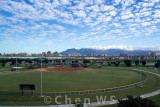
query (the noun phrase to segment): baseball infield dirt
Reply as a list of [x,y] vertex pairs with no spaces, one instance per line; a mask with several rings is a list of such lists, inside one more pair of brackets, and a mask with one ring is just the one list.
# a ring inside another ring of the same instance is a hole
[[[86,69],[82,67],[50,67],[48,68],[42,68],[42,71],[46,71],[55,72],[63,72],[74,71],[78,71]],[[36,69],[39,71],[41,71],[41,69]]]

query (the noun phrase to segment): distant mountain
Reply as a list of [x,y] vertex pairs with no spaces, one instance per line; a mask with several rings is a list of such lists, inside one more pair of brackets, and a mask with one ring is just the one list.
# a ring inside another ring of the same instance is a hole
[[118,54],[122,53],[120,54],[134,54],[132,55],[141,54],[148,54],[148,53],[153,51],[149,50],[136,50],[130,51],[118,49],[113,49],[103,50],[99,50],[86,48],[82,48],[82,49],[77,50],[79,49],[69,49],[60,53],[63,55],[72,54],[76,53],[80,53],[82,55],[95,54],[93,55],[102,54],[106,54],[111,55]]
[[87,48],[78,49],[72,48],[73,49],[68,49],[65,51],[61,52],[62,55],[72,54],[76,53],[80,53],[82,55],[94,54],[95,55],[102,54],[106,54],[110,55],[121,54],[119,53],[124,54],[134,54],[132,55],[141,54],[148,54],[148,53],[153,51],[149,50],[135,50],[131,51],[118,49],[114,49],[102,50],[93,49]]

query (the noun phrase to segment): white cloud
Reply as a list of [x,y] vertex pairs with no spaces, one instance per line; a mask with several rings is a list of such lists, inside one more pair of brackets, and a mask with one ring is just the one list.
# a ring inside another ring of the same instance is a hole
[[147,7],[154,6],[154,3],[143,3],[142,5],[143,7]]
[[91,12],[87,15],[90,17],[96,18],[98,14],[99,13],[92,11],[94,12]]
[[115,4],[118,5],[121,1],[122,0],[114,0]]
[[135,3],[135,0],[122,0],[122,6],[123,10],[126,9],[127,6],[131,6],[130,5]]
[[159,51],[160,49],[160,47],[155,47],[157,46],[153,47],[155,46],[142,47],[138,47],[130,46],[118,45],[120,46],[90,46],[92,47],[88,46],[85,48],[97,49],[98,50],[102,50],[115,49],[119,49],[131,51],[136,50],[146,50]]
[[54,27],[59,30],[64,30],[64,27],[63,27],[59,25],[56,25],[55,23]]
[[153,16],[156,18],[160,17],[160,9],[157,9],[155,12],[155,14]]
[[46,45],[51,46],[53,43],[53,41],[51,40],[49,40],[45,42]]
[[85,10],[84,9],[84,8],[86,4],[83,2],[79,2],[78,6],[76,6],[78,10],[79,9]]
[[74,13],[72,13],[78,17],[82,17],[85,18],[86,16],[86,15],[85,11],[74,11]]
[[81,2],[79,1],[77,5],[68,7],[70,9],[74,9],[72,10],[79,9],[84,10],[84,9],[86,5],[86,3],[85,2]]
[[114,9],[114,7],[112,6],[103,5],[100,7],[101,11],[109,11]]
[[151,24],[150,22],[143,22],[142,24],[143,26],[147,26]]
[[95,4],[98,4],[96,5],[101,4],[105,1],[103,0],[95,0]]
[[99,12],[100,11],[99,6],[95,5],[91,5],[93,6],[86,7],[87,12],[88,11]]
[[90,18],[85,18],[84,21],[87,25],[88,24],[92,22],[92,19]]
[[125,46],[121,45],[119,46],[98,46],[86,47],[88,48],[100,50],[105,50],[112,49],[116,49],[129,50],[134,50],[133,47],[134,46]]
[[107,22],[112,20],[112,18],[113,17],[109,16],[105,18],[104,17],[104,21],[106,21]]
[[93,4],[93,0],[84,0],[85,3],[89,5],[92,5]]
[[122,26],[118,23],[114,23],[112,24],[116,27]]
[[125,14],[127,15],[123,15],[122,14],[121,19],[126,19],[130,18],[134,16],[133,14]]
[[112,11],[108,13],[112,16],[116,16],[117,12],[116,11]]
[[61,3],[64,5],[70,5],[70,2],[67,0],[61,0]]
[[54,7],[58,7],[60,4],[61,3],[57,0],[53,0],[52,5]]

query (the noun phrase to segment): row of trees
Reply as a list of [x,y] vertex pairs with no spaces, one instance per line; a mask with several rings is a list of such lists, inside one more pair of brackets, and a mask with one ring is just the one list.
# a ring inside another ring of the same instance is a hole
[[[109,60],[105,61],[108,63],[108,66],[113,65],[111,66],[115,65],[113,66],[119,66],[121,62],[122,63],[123,63],[128,67],[130,67],[133,63],[137,66],[139,66],[139,64],[143,65],[144,66],[145,66],[147,62],[144,60],[143,60],[140,62],[138,61],[140,60],[134,60],[136,61],[130,60],[122,60],[108,61]],[[48,63],[53,61],[57,64],[59,64],[64,65],[66,61],[70,61],[70,64],[74,66],[78,66],[79,62],[79,60],[65,59],[62,60],[58,59],[50,60],[45,58],[44,60],[43,58],[43,63],[48,64]],[[85,65],[95,65],[95,63],[99,63],[99,65],[101,65],[105,62],[103,61],[94,60],[90,60],[84,59],[86,60],[81,60],[81,64],[82,63]],[[22,64],[23,61],[30,64],[31,65],[32,65],[34,61],[34,63],[39,63],[40,61],[40,59],[18,59],[17,62],[18,64]],[[11,66],[16,65],[16,59],[0,59],[0,62],[3,68],[7,62],[11,62],[10,64]],[[158,60],[156,64],[155,62],[155,67],[160,68],[160,60]]]
[[[142,61],[136,60],[135,63],[136,67],[137,66],[140,64],[144,66],[146,65],[146,61]],[[128,67],[130,67],[132,63],[131,60],[124,60],[125,65]]]

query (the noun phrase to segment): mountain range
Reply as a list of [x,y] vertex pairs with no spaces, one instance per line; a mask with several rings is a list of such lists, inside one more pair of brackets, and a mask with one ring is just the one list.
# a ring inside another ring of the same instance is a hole
[[[82,55],[86,55],[91,54],[95,55],[102,54],[114,55],[117,54],[130,54],[134,55],[139,54],[148,54],[150,52],[154,52],[151,50],[133,50],[131,51],[127,50],[115,49],[101,50],[87,48],[83,48],[79,49],[71,48],[73,49],[68,49],[64,51],[61,52],[62,55],[73,54],[78,53]],[[156,51],[156,52],[160,52],[160,51]]]

